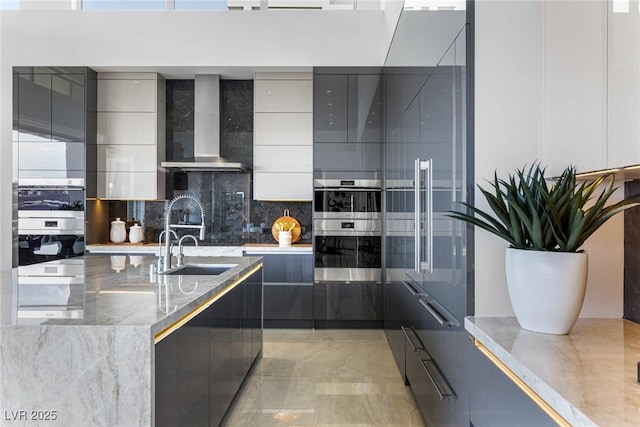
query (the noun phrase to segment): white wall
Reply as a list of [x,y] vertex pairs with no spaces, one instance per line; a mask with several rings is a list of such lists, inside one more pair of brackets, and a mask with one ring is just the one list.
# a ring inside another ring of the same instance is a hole
[[[545,64],[545,38],[546,14],[544,2],[525,0],[500,1],[480,0],[475,5],[476,18],[475,49],[476,68],[475,87],[475,180],[481,185],[497,171],[501,176],[540,158],[541,147],[546,146],[547,105],[550,101],[545,99],[546,84],[549,78],[557,82],[557,71],[565,75],[572,73],[565,67],[575,67],[573,72],[580,73],[580,63],[563,63],[560,70]],[[588,241],[584,248],[590,254],[588,287],[582,316],[601,317],[622,317],[623,265],[623,217],[619,215],[611,220]],[[504,272],[504,250],[507,244],[487,232],[477,231],[475,244],[476,298],[476,316],[506,316],[514,314],[509,301]],[[575,125],[593,126],[593,124],[575,121],[580,111],[564,111],[571,115]],[[482,208],[489,208],[476,191],[476,203]],[[592,120],[593,116],[585,116],[585,120]]]
[[122,67],[144,70],[171,68],[178,75],[185,66],[203,72],[212,67],[246,67],[267,70],[271,67],[346,66],[379,66],[383,64],[391,35],[386,31],[390,26],[382,10],[348,11],[256,11],[250,12],[228,11],[202,12],[177,11],[121,12],[44,10],[25,11],[0,11],[0,154],[0,268],[10,267],[12,256],[11,201],[12,163],[11,132],[12,108],[12,83],[11,74],[13,66],[89,66],[101,71]]

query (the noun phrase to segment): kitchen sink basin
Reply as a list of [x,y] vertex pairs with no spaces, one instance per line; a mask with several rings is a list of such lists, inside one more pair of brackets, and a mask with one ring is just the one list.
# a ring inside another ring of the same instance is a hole
[[161,274],[170,275],[219,275],[223,273],[236,266],[238,264],[186,264],[186,265],[175,267],[164,272]]

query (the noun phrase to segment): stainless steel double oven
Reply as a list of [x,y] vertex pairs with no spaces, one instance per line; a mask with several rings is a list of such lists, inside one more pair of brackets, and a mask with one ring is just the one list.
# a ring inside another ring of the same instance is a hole
[[381,181],[376,179],[315,179],[314,184],[315,282],[381,282],[381,220],[382,216],[381,193]]
[[85,190],[80,181],[75,185],[45,185],[35,182],[31,185],[23,185],[18,188],[18,229],[19,267],[47,261],[67,259],[84,254],[85,250],[84,236],[85,222]]

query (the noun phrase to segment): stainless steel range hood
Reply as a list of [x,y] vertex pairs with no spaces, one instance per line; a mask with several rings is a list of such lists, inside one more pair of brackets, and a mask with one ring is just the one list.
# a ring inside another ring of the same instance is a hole
[[170,169],[184,171],[215,171],[244,172],[250,169],[242,163],[228,162],[220,156],[220,80],[219,75],[195,75],[194,151],[194,158],[177,161],[162,161],[161,166]]

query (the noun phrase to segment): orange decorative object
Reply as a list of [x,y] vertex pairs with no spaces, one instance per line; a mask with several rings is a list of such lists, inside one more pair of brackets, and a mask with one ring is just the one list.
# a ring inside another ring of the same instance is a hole
[[279,231],[283,230],[292,232],[292,243],[296,242],[300,239],[301,235],[301,227],[299,223],[295,218],[290,216],[290,213],[288,209],[284,209],[284,216],[280,217],[273,223],[272,228],[272,234],[275,240],[279,242]]

